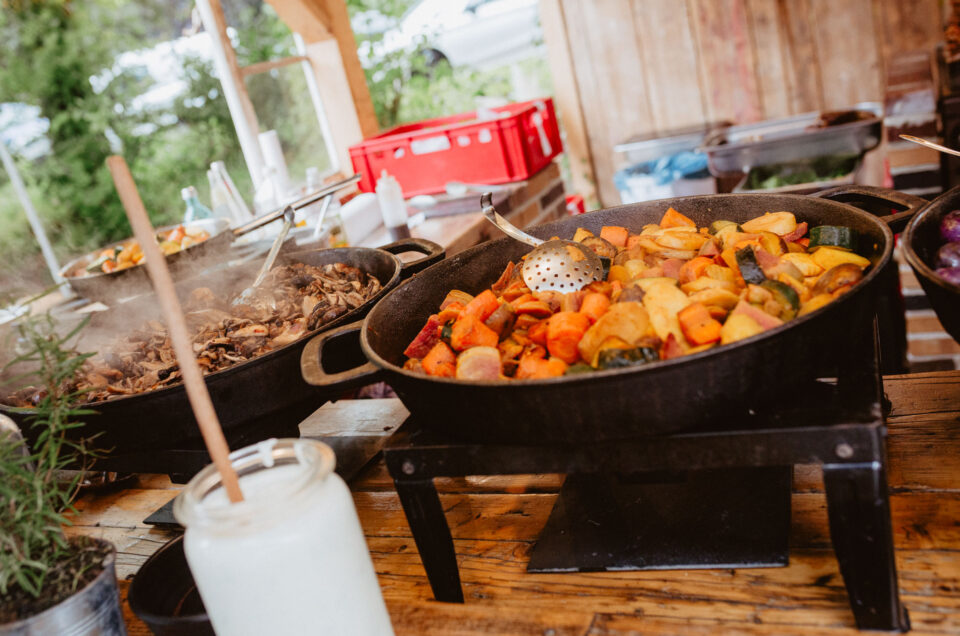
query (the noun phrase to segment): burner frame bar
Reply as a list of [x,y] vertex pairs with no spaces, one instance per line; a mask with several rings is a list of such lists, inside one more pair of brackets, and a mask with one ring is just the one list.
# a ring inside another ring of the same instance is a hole
[[[876,328],[871,335],[852,339],[850,355],[842,359],[831,403],[796,410],[787,419],[776,418],[774,427],[700,432],[575,444],[518,445],[465,443],[441,439],[419,426],[411,416],[391,437],[383,448],[385,462],[395,485],[436,600],[463,603],[464,597],[452,538],[433,479],[437,477],[547,473],[584,474],[620,473],[657,479],[658,473],[715,469],[746,467],[791,467],[796,464],[822,464],[831,537],[858,629],[909,631],[909,617],[899,598],[886,473],[886,434]],[[797,421],[823,421],[820,425],[795,426]]]

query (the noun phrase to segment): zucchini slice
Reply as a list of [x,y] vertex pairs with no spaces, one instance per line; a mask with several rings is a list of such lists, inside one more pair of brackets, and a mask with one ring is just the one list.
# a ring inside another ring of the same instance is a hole
[[852,252],[856,251],[858,235],[856,231],[851,228],[844,226],[819,226],[812,228],[809,232],[810,243],[808,249],[810,253],[821,247],[832,247]]
[[711,235],[716,235],[722,229],[727,226],[734,226],[736,230],[741,233],[742,229],[739,224],[732,221],[724,220],[717,220],[712,222],[709,226],[708,230]]
[[799,296],[793,288],[786,284],[776,280],[767,279],[760,285],[764,288],[771,292],[775,300],[786,308],[789,312],[782,318],[792,319],[800,309],[800,301]]
[[736,261],[741,275],[746,282],[754,284],[761,285],[766,279],[762,269],[756,259],[756,256],[752,248],[748,246],[735,252]]
[[630,349],[606,349],[599,352],[598,359],[597,369],[606,369],[623,368],[645,364],[652,362],[659,361],[659,355],[657,351],[649,347],[638,347]]

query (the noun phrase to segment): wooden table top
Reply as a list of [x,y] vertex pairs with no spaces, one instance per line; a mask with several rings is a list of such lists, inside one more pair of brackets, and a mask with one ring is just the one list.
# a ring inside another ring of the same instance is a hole
[[[542,475],[437,479],[437,485],[456,548],[466,602],[462,605],[435,602],[403,512],[383,462],[376,460],[350,485],[397,634],[531,634],[622,635],[639,633],[856,634],[853,619],[830,541],[820,467],[802,466],[795,469],[790,566],[765,569],[529,574],[525,564],[563,483],[563,475]],[[915,634],[960,633],[960,371],[885,377],[885,390],[894,407],[888,421],[888,473],[900,588]],[[118,574],[123,595],[140,564],[174,534],[144,525],[142,520],[177,493],[166,477],[145,475],[125,490],[86,496],[78,502],[79,514],[70,532],[113,540],[118,550]],[[306,424],[315,427],[349,418],[370,429],[397,426],[406,414],[397,400],[357,400],[325,405]],[[125,608],[130,635],[148,634],[148,629]]]

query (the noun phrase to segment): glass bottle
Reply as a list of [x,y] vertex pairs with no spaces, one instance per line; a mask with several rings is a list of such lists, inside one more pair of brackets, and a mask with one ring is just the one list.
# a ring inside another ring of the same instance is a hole
[[186,205],[185,213],[183,219],[183,223],[188,224],[201,219],[208,219],[214,217],[213,212],[199,201],[197,190],[194,186],[187,186],[181,190],[181,198],[185,201]]
[[327,445],[308,439],[271,439],[230,453],[230,459],[240,478],[243,502],[229,504],[214,465],[208,465],[189,482],[174,503],[174,515],[185,528],[184,551],[191,571],[213,627],[218,634],[244,635],[325,633],[364,636],[392,636],[393,631],[349,489],[334,471],[335,455]]

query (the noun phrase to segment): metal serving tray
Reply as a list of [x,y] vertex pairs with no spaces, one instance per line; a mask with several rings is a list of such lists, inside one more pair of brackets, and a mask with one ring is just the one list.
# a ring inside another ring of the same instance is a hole
[[883,107],[878,102],[859,103],[846,110],[872,113],[872,117],[849,123],[812,129],[823,113],[815,112],[750,124],[729,127],[710,132],[700,150],[707,153],[710,171],[715,177],[747,172],[754,166],[784,163],[828,155],[860,155],[878,145],[882,136]]

